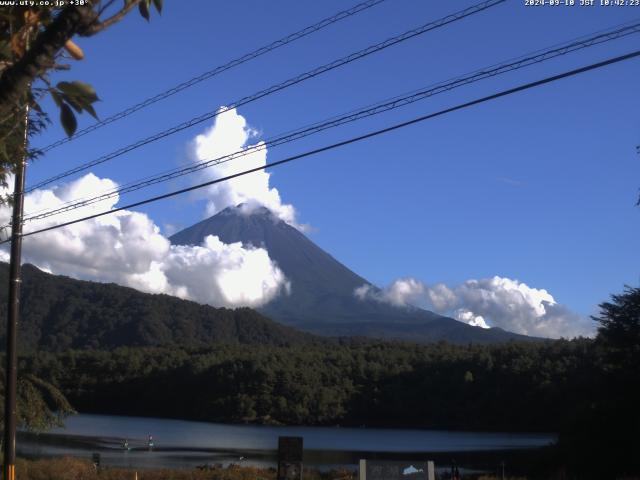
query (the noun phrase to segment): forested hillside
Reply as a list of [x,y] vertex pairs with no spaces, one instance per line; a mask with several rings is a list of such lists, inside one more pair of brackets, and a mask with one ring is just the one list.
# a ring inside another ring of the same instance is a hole
[[[61,351],[71,348],[110,349],[121,346],[156,346],[179,345],[185,347],[204,346],[219,342],[249,344],[286,345],[320,341],[316,337],[279,324],[248,308],[230,309],[207,306],[165,295],[151,295],[118,285],[81,281],[62,276],[50,275],[26,264],[23,268],[23,278],[19,339],[21,351],[42,350]],[[0,288],[0,318],[6,318],[7,288]],[[8,281],[8,265],[0,262],[0,286],[6,286]],[[4,348],[5,322],[0,322],[0,348]]]

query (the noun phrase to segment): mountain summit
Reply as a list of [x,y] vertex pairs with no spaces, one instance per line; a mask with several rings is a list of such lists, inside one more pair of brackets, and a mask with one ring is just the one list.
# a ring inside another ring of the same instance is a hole
[[281,295],[259,310],[264,314],[283,323],[316,333],[328,335],[351,335],[419,341],[434,341],[445,340],[458,343],[476,342],[483,343],[529,338],[499,329],[482,329],[414,307],[398,307],[371,299],[360,300],[354,294],[355,289],[370,282],[350,270],[316,245],[298,230],[280,219],[265,207],[248,208],[243,205],[228,208],[211,217],[181,231],[169,238],[174,245],[200,245],[207,235],[216,235],[225,243],[241,242],[246,245],[265,248],[271,259],[275,261],[291,283],[290,295]]

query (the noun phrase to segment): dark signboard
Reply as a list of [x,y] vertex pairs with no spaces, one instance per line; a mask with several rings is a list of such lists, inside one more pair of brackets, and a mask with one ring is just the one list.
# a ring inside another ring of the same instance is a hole
[[302,475],[303,437],[279,437],[278,442],[278,480],[302,480]]

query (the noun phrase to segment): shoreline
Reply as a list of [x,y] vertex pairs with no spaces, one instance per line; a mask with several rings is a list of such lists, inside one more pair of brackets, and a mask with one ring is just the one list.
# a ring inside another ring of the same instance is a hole
[[[114,443],[109,445],[92,443],[90,438],[69,436],[62,440],[46,434],[40,435],[30,434],[41,439],[45,438],[58,448],[53,451],[47,447],[40,451],[36,449],[25,451],[24,446],[25,435],[21,435],[18,448],[20,456],[33,461],[42,460],[54,461],[66,457],[89,461],[95,453],[100,454],[101,462],[105,467],[116,469],[121,468],[147,470],[164,469],[190,471],[199,466],[209,466],[218,465],[224,469],[235,466],[250,468],[267,469],[277,467],[277,451],[272,449],[228,448],[202,448],[158,447],[151,450],[143,448],[125,451]],[[317,449],[304,448],[303,463],[306,467],[322,472],[334,470],[357,470],[360,459],[398,461],[420,461],[431,460],[435,462],[438,469],[445,470],[453,463],[466,470],[476,472],[493,472],[502,461],[519,473],[525,472],[544,459],[553,455],[553,447],[535,447],[524,449],[515,449],[463,451],[455,450],[434,452],[425,450],[394,452]],[[66,449],[65,440],[70,441],[73,445]]]
[[[325,430],[382,431],[431,432],[437,433],[442,432],[465,434],[517,436],[532,436],[557,437],[558,433],[545,430],[527,430],[481,429],[477,430],[451,427],[431,427],[402,425],[394,425],[387,423],[372,425],[346,424],[289,424],[277,422],[257,422],[218,421],[202,419],[137,415],[111,413],[77,412],[65,418],[69,419],[80,416],[91,416],[103,418],[124,419],[181,423],[206,424],[214,426],[235,427],[260,427],[280,429],[312,429]],[[54,427],[53,430],[66,427]]]

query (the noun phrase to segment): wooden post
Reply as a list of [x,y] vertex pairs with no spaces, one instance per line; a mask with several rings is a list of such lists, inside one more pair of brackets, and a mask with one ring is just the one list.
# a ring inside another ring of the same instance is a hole
[[29,108],[27,103],[24,115],[24,133],[22,158],[16,163],[13,202],[11,245],[9,276],[8,313],[6,335],[5,400],[4,423],[4,480],[15,480],[16,428],[17,353],[17,327],[19,319],[21,274],[22,226],[27,155]]

